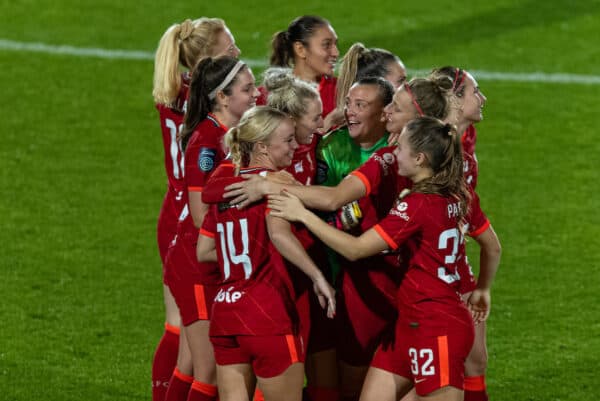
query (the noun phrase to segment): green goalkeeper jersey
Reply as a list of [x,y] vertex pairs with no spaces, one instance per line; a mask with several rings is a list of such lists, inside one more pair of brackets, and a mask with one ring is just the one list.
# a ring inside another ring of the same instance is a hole
[[[350,173],[367,161],[372,154],[377,150],[383,147],[388,146],[387,141],[389,134],[387,133],[371,147],[367,149],[361,148],[349,135],[348,128],[344,126],[326,135],[320,142],[317,149],[317,172],[316,185],[335,186],[338,184]],[[337,253],[327,247],[328,258],[330,271],[324,273],[335,286],[340,269]],[[319,213],[324,220],[328,221],[335,218],[336,212],[332,213]]]
[[367,149],[361,148],[349,135],[348,128],[344,126],[326,135],[320,142],[317,149],[317,161],[318,165],[316,185],[335,186],[341,182],[346,176],[364,163],[370,157],[372,153],[381,148],[387,146],[387,141],[389,134],[387,133],[371,147]]

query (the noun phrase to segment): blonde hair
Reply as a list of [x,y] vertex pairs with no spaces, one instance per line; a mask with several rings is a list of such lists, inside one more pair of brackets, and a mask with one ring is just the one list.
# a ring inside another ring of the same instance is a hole
[[181,65],[190,71],[202,57],[211,56],[218,41],[218,35],[226,29],[223,19],[202,17],[193,21],[188,19],[180,24],[175,24],[168,28],[161,38],[156,52],[153,85],[153,96],[156,103],[172,106],[177,98],[183,81],[178,67]]
[[290,118],[284,113],[271,107],[265,106],[256,106],[246,111],[241,118],[237,126],[230,129],[226,134],[224,138],[224,142],[230,151],[231,160],[235,167],[236,174],[238,174],[240,167],[247,166],[256,143],[261,141],[268,142],[271,135],[275,130],[285,119]]
[[292,70],[288,68],[272,67],[265,71],[263,84],[268,92],[268,105],[289,115],[293,118],[298,119],[306,114],[310,100],[319,100],[320,96],[315,86],[309,83],[294,77]]

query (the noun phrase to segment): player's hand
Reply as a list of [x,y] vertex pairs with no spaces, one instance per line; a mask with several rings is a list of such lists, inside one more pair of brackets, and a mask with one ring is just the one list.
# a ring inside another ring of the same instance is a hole
[[285,170],[281,170],[276,172],[268,172],[266,177],[268,181],[278,184],[285,185],[301,185],[294,177],[292,174]]
[[344,113],[343,110],[336,108],[326,116],[324,120],[324,124],[323,128],[322,128],[317,131],[321,134],[325,134],[335,127],[343,125],[345,121]]
[[336,311],[335,291],[331,285],[327,281],[323,275],[318,276],[313,282],[313,288],[318,298],[320,304],[323,309],[326,309],[326,313],[328,318],[333,319],[335,315]]
[[471,313],[475,324],[478,324],[488,319],[491,307],[491,296],[489,290],[475,289],[471,294],[467,301],[467,306]]
[[273,216],[282,218],[289,221],[300,221],[301,216],[301,212],[306,210],[304,206],[298,197],[284,190],[278,195],[269,195],[268,200],[268,207],[271,209],[270,214]]
[[398,143],[400,135],[400,133],[390,133],[388,139],[388,145],[391,146],[396,146]]
[[267,187],[265,178],[256,174],[244,174],[240,176],[245,180],[226,186],[224,196],[225,199],[232,198],[229,202],[241,209],[245,208],[252,203],[264,198],[262,197],[267,194]]

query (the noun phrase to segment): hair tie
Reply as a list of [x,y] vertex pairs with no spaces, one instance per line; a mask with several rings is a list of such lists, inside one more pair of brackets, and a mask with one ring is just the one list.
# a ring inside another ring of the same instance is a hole
[[180,26],[179,39],[182,41],[188,38],[192,33],[194,29],[194,25],[190,19],[188,19],[181,23]]
[[446,133],[448,136],[452,136],[452,127],[451,125],[447,123],[446,125],[445,123],[445,127]]
[[403,87],[409,95],[413,104],[415,107],[419,115],[419,116],[423,117],[425,115],[424,114],[421,108],[417,102],[415,97],[410,87],[407,83],[404,83]]
[[214,100],[218,92],[223,90],[231,82],[238,72],[246,64],[239,60],[235,65],[220,84],[214,89],[210,92],[208,96],[210,100]]
[[[459,68],[456,68],[454,80],[452,88],[452,92],[454,93],[458,92],[464,82],[465,76],[464,72]],[[460,81],[459,79],[459,75],[461,76]],[[463,73],[462,74],[462,75],[459,74]]]

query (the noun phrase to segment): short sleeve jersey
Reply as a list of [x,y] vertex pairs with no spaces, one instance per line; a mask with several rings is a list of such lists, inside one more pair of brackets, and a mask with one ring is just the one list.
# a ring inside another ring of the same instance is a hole
[[184,189],[183,177],[184,173],[184,159],[180,141],[178,135],[182,129],[185,110],[187,105],[187,97],[189,89],[189,73],[182,73],[182,84],[178,95],[174,103],[171,107],[160,104],[156,104],[159,115],[164,151],[164,163],[170,192],[178,193]]
[[387,243],[394,250],[404,245],[406,251],[408,270],[398,290],[398,304],[403,313],[413,313],[426,312],[420,310],[422,301],[433,301],[450,308],[456,305],[458,298],[459,283],[458,266],[465,257],[464,241],[457,219],[459,204],[456,200],[433,194],[411,193],[402,199],[390,210],[389,215],[374,227],[377,232]]
[[[223,282],[215,299],[210,330],[210,336],[237,335],[267,335],[288,334],[292,332],[292,322],[294,314],[294,307],[290,280],[282,257],[270,240],[265,218],[268,211],[266,201],[261,201],[241,210],[226,204],[212,204],[204,220],[200,234],[214,239]],[[257,173],[265,169],[240,170],[240,174]]]
[[[223,138],[226,132],[227,128],[216,119],[213,115],[209,114],[206,119],[200,122],[192,134],[185,151],[185,183],[187,190],[183,192],[187,204],[189,201],[188,192],[201,192],[204,186],[220,161],[226,157],[225,148],[223,142]],[[180,227],[178,227],[178,233],[197,233],[190,215],[189,217],[189,210],[185,210],[180,217]]]

